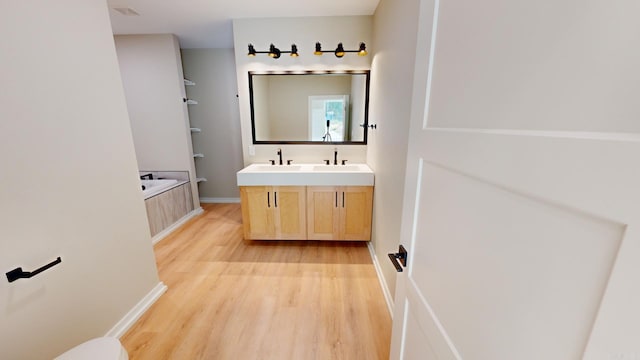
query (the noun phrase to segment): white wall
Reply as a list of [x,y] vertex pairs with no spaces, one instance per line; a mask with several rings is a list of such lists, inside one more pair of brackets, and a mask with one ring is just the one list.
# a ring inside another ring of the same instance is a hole
[[182,100],[187,96],[184,87],[182,64],[177,38],[170,34],[155,34],[153,35],[119,35],[114,37],[117,51],[132,129],[138,165],[140,171],[188,171],[190,176],[195,209],[199,207],[198,192],[192,149],[191,137],[187,106]]
[[371,78],[369,123],[378,125],[376,130],[369,130],[369,144],[367,148],[367,161],[376,174],[376,186],[374,194],[374,207],[372,240],[376,255],[380,263],[384,277],[391,294],[395,292],[396,270],[388,260],[386,253],[396,252],[401,241],[400,232],[407,147],[410,117],[417,26],[419,4],[417,0],[398,1],[382,0],[374,15],[374,47]]
[[[244,163],[265,162],[276,157],[277,148],[283,148],[284,159],[292,159],[296,162],[309,162],[318,163],[332,155],[334,145],[255,145],[255,156],[250,155],[249,150],[252,146],[250,108],[248,86],[248,71],[287,70],[365,70],[370,68],[371,56],[360,57],[355,54],[346,54],[341,60],[330,53],[319,56],[313,56],[316,42],[321,42],[323,49],[334,49],[341,41],[347,50],[357,49],[360,42],[366,42],[370,51],[372,38],[371,33],[372,16],[346,16],[341,17],[276,18],[262,19],[237,19],[233,21],[234,33],[234,41],[241,122]],[[271,42],[282,50],[289,50],[292,43],[297,44],[300,56],[295,59],[284,53],[280,59],[273,59],[264,54],[253,57],[247,57],[249,43],[253,44],[257,51],[267,51]],[[354,162],[366,162],[366,145],[338,145],[339,157]]]
[[[286,158],[301,159],[305,161],[318,162],[331,157],[332,148],[321,145],[303,146],[255,145],[256,156],[249,156],[248,151],[251,141],[250,114],[248,95],[248,71],[320,69],[368,69],[371,60],[371,81],[369,115],[369,123],[377,124],[377,130],[369,130],[368,146],[339,146],[340,158],[348,158],[352,162],[366,162],[375,170],[376,178],[372,242],[390,293],[394,293],[396,273],[394,268],[387,260],[386,253],[396,251],[399,243],[407,143],[408,136],[417,25],[419,4],[417,0],[398,2],[382,0],[373,17],[304,18],[288,19],[246,19],[234,21],[234,30],[243,139],[243,150],[245,163],[262,162],[275,158],[276,148],[282,147]],[[312,55],[316,41],[320,41],[325,49],[330,49],[340,41],[355,48],[360,41],[365,41],[370,55],[362,58],[350,53],[340,60],[329,54],[318,57]],[[301,56],[297,59],[284,55],[277,61],[261,54],[255,57],[246,56],[248,43],[252,43],[257,50],[266,50],[271,42],[285,50],[290,43],[297,43]]]
[[207,182],[202,182],[198,185],[201,199],[239,198],[239,192],[236,183],[236,172],[243,167],[241,138],[234,56],[233,49],[182,49],[182,58],[185,77],[195,82],[195,86],[186,86],[187,96],[198,100],[198,104],[189,106],[189,117],[192,126],[202,129],[202,133],[193,133],[192,138],[194,151],[204,154],[204,158],[195,159],[197,176],[206,178]]
[[[0,357],[4,359],[49,359],[84,340],[104,334],[159,283],[139,182],[132,138],[106,4],[103,0],[63,0],[55,2],[35,0],[26,2],[8,1],[0,2],[0,33],[7,34],[0,43],[1,62],[0,123],[0,264],[3,274],[0,284]],[[33,278],[7,283],[4,273],[16,267],[32,270],[59,257],[63,258],[61,264]]]

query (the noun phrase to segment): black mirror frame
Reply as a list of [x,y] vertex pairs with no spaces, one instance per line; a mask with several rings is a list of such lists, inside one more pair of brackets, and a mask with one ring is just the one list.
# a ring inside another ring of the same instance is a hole
[[[295,144],[318,145],[367,145],[368,133],[369,98],[370,82],[370,70],[309,70],[305,71],[248,71],[251,120],[251,125],[252,141],[254,145],[275,144]],[[363,129],[363,141],[341,141],[331,142],[309,141],[257,141],[255,131],[255,117],[253,91],[253,75],[321,75],[323,74],[364,74],[366,79],[365,82],[365,103]]]

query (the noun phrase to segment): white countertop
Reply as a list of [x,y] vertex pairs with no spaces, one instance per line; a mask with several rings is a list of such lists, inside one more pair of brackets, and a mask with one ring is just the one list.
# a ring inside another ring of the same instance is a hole
[[330,165],[312,164],[273,165],[260,163],[250,165],[241,170],[237,174],[237,186],[370,186],[374,185],[374,172],[365,164]]

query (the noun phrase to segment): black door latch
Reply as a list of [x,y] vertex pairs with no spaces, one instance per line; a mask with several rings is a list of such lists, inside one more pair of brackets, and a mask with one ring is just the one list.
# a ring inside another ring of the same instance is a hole
[[403,267],[406,267],[407,263],[407,251],[404,247],[403,245],[399,245],[399,252],[397,253],[389,253],[388,255],[394,266],[396,268],[397,272],[401,272],[403,271]]

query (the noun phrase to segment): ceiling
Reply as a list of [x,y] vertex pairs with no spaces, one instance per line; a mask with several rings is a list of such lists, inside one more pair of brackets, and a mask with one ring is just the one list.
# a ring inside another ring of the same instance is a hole
[[[114,34],[139,34],[172,33],[178,36],[181,48],[233,48],[232,19],[239,18],[301,17],[322,16],[373,15],[380,0],[323,0],[319,1],[301,0],[179,0],[107,0]],[[131,9],[140,15],[138,16],[124,15],[113,8]]]

